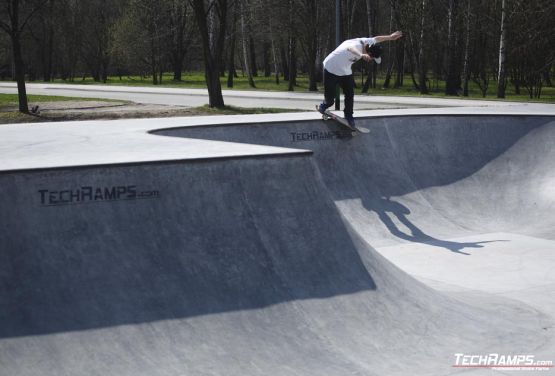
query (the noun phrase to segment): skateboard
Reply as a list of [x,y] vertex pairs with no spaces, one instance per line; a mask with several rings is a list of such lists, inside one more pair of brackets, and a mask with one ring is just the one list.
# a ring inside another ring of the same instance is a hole
[[[332,119],[334,120],[343,126],[349,129],[353,134],[353,135],[357,133],[370,133],[370,130],[366,128],[358,126],[353,127],[349,125],[349,124],[346,119],[342,117],[335,114],[328,110],[326,110],[322,115],[322,119],[326,121]],[[316,109],[318,110],[319,105],[316,105]]]

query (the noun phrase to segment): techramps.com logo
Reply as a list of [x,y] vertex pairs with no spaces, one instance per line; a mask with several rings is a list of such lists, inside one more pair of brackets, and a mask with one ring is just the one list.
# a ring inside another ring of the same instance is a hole
[[290,132],[290,141],[294,143],[297,142],[324,141],[328,141],[330,140],[351,138],[352,134],[350,130],[339,130],[337,131],[323,131],[301,132]]
[[48,189],[42,189],[38,190],[39,197],[41,206],[52,206],[71,205],[117,201],[147,199],[159,198],[160,194],[158,190],[144,190],[140,189],[135,185],[120,185],[116,186],[82,186],[78,188]]
[[453,355],[455,356],[455,361],[452,367],[457,368],[468,368],[466,369],[476,368],[489,369],[503,371],[548,371],[553,369],[553,361],[549,360],[536,360],[534,355],[526,355],[522,354],[514,355],[506,355],[494,353],[478,355],[474,354],[470,355],[468,354],[458,353]]

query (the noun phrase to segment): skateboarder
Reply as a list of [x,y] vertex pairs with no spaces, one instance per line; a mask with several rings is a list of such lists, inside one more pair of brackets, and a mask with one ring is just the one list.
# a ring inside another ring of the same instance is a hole
[[375,61],[377,64],[381,64],[381,59],[382,47],[378,44],[385,41],[395,41],[403,36],[402,32],[397,31],[389,35],[350,39],[345,41],[326,57],[323,63],[324,67],[324,91],[325,100],[318,106],[318,111],[323,114],[325,110],[334,104],[336,92],[336,86],[340,85],[344,94],[344,117],[353,128],[355,125],[353,115],[354,93],[354,80],[351,67],[353,63],[361,59],[367,62]]

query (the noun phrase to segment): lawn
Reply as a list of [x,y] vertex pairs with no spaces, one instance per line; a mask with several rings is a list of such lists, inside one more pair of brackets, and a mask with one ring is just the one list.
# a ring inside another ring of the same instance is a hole
[[[368,95],[405,96],[411,96],[441,98],[455,98],[444,95],[445,81],[433,81],[431,90],[429,95],[421,95],[412,85],[410,77],[406,75],[403,87],[383,89],[383,78],[378,78],[376,89],[370,89]],[[227,76],[221,78],[222,89],[245,90],[287,91],[289,83],[281,77],[277,85],[274,76],[266,77],[262,76],[254,77],[256,88],[249,87],[247,77],[240,73],[234,80],[233,88],[227,88]],[[184,72],[183,76],[181,81],[173,81],[173,75],[169,73],[163,74],[162,83],[156,86],[160,87],[183,88],[206,88],[204,73],[200,72]],[[530,99],[524,87],[519,95],[515,94],[513,85],[509,85],[507,89],[506,100],[514,101],[555,103],[555,87],[543,87],[541,99]],[[110,85],[153,86],[151,77],[131,76],[110,76],[105,84]],[[308,92],[308,76],[299,74],[295,91],[300,92]],[[472,81],[469,86],[469,99],[484,99],[477,85]],[[56,80],[57,83],[80,84],[102,84],[90,78],[76,80],[72,82],[61,80]],[[496,100],[496,84],[493,80],[489,85],[488,93],[485,99],[490,100]],[[354,75],[357,88],[357,95],[361,95],[359,90],[362,86],[362,77],[359,73]],[[318,87],[321,93],[323,85],[319,82]],[[461,96],[456,98],[466,99]]]

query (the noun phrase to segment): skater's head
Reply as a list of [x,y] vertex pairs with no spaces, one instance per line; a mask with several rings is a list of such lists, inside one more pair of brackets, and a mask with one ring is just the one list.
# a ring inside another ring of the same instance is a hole
[[381,58],[382,52],[383,50],[381,45],[379,44],[375,44],[371,45],[366,45],[365,48],[367,54],[371,56],[376,63],[376,64],[380,64],[381,62]]

